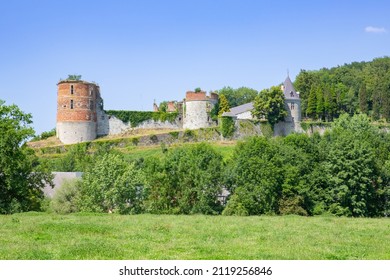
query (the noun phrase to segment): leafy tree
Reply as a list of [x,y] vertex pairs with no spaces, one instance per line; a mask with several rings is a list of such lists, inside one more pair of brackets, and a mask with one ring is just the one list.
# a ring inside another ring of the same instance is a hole
[[117,211],[122,214],[127,213],[140,213],[143,211],[144,193],[144,178],[140,170],[136,168],[134,163],[128,163],[119,154],[108,153],[97,159],[93,166],[89,166],[83,176],[83,181],[81,189],[80,202],[80,208],[82,211],[103,212]]
[[69,149],[65,156],[58,161],[52,168],[54,171],[69,172],[84,172],[87,168],[93,161],[91,156],[88,150],[88,143],[77,143],[79,144],[71,145]]
[[285,107],[284,96],[282,91],[278,86],[274,86],[269,89],[262,90],[256,98],[255,97],[252,113],[255,116],[260,119],[265,117],[272,126],[273,126],[278,122],[283,120],[287,116],[287,112]]
[[74,179],[72,180],[68,180],[63,183],[59,189],[57,189],[50,203],[50,208],[55,212],[61,214],[65,214],[77,212],[79,211],[78,205],[79,201],[80,190],[82,182],[80,179]]
[[247,103],[251,102],[254,100],[258,93],[255,89],[250,88],[246,87],[242,87],[235,89],[234,89],[230,87],[225,87],[220,90],[218,90],[219,95],[223,94],[226,98],[230,107],[234,107]]
[[197,93],[201,92],[202,91],[200,87],[197,87],[197,89],[196,87],[194,91]]
[[38,161],[33,151],[25,143],[30,137],[34,136],[34,132],[30,125],[32,123],[30,114],[25,114],[15,105],[6,106],[4,101],[0,100],[0,213],[10,213],[33,210],[39,210],[43,195],[42,188],[47,184],[51,184],[52,176],[46,172],[38,165]]
[[208,145],[203,143],[189,147],[170,150],[161,161],[154,159],[146,165],[149,197],[147,203],[148,211],[155,213],[164,213],[187,214],[197,213],[210,214],[218,214],[221,210],[221,204],[217,201],[217,197],[221,192],[222,156]]
[[272,160],[277,151],[276,147],[271,140],[263,137],[254,137],[242,142],[238,143],[235,149],[232,161],[231,160],[232,167],[228,169],[234,174],[231,179],[228,187],[232,195],[227,204],[223,214],[238,215],[248,214],[251,215],[258,215],[268,213],[278,213],[278,204],[281,194],[281,186],[282,184],[280,174],[280,167]]
[[230,108],[227,100],[224,94],[220,94],[219,97],[219,111],[218,116],[220,116],[225,112],[229,112],[230,110]]
[[166,101],[164,101],[160,103],[159,107],[159,111],[162,112],[167,112],[168,106],[168,102]]
[[376,211],[374,202],[377,196],[376,187],[379,183],[379,169],[375,153],[375,144],[378,134],[377,129],[371,126],[369,119],[366,115],[356,115],[351,118],[344,113],[333,125],[331,134],[332,140],[329,144],[329,151],[325,163],[325,172],[329,174],[330,182],[329,194],[332,198],[329,207],[329,211],[341,215],[364,216],[372,216]]

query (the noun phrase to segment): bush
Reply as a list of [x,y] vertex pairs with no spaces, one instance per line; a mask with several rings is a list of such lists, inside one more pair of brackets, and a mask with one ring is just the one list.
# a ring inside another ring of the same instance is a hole
[[144,192],[143,183],[144,178],[142,173],[135,165],[135,163],[130,163],[124,160],[122,156],[112,153],[108,153],[97,159],[94,165],[89,167],[84,174],[81,188],[80,201],[80,210],[90,212],[118,212],[122,214],[131,213],[141,213],[143,210]]
[[156,135],[152,135],[151,134],[150,139],[152,142],[153,144],[154,142],[154,144],[158,142],[158,137]]
[[221,133],[224,138],[228,138],[232,137],[235,129],[234,119],[231,117],[220,117],[220,129]]
[[131,143],[135,146],[137,146],[139,142],[139,137],[133,137],[135,138],[131,138]]
[[31,142],[42,140],[44,140],[48,138],[56,135],[56,130],[55,128],[51,130],[46,132],[43,132],[39,135],[34,136],[31,140]]
[[189,141],[193,139],[194,137],[195,139],[195,132],[189,129],[186,129],[183,134],[183,138],[185,141]]
[[178,139],[179,135],[179,132],[177,131],[172,131],[174,132],[169,132],[169,134],[173,137],[171,138]]
[[248,216],[249,214],[247,210],[243,204],[237,201],[237,197],[233,195],[231,199],[229,201],[222,213],[222,215],[227,216]]
[[264,137],[269,138],[273,137],[274,132],[273,131],[272,127],[269,123],[265,122],[262,122],[260,123],[261,131]]
[[56,213],[63,214],[78,212],[79,208],[78,207],[78,201],[80,193],[81,179],[73,179],[71,180],[65,180],[61,187],[57,189],[50,203],[50,209]]

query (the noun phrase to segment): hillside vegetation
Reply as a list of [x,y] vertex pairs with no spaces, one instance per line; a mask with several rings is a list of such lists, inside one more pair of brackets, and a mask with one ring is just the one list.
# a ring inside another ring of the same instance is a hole
[[370,116],[374,121],[382,118],[388,121],[390,120],[390,57],[381,57],[369,62],[355,62],[335,67],[329,69],[325,68],[313,71],[303,70],[298,74],[294,83],[296,90],[300,92],[300,96],[302,105],[302,112],[305,117],[330,121],[344,113],[352,115],[358,113],[364,113]]
[[[182,143],[178,145],[164,145],[137,147],[122,139],[114,146],[108,142],[98,141],[70,146],[68,150],[57,157],[41,157],[41,164],[55,171],[84,171],[84,178],[77,192],[66,193],[59,197],[55,197],[53,201],[61,201],[66,198],[65,206],[70,203],[72,211],[171,214],[200,214],[247,215],[280,214],[317,215],[328,213],[340,216],[370,217],[387,216],[390,212],[390,135],[374,126],[366,115],[356,115],[352,117],[345,114],[334,122],[324,136],[317,135],[293,134],[286,137],[267,138],[258,136],[245,139],[236,143]],[[224,188],[231,194],[227,197],[221,198],[226,204],[217,200]],[[61,213],[69,210],[67,205],[62,211],[60,206],[55,210]]]

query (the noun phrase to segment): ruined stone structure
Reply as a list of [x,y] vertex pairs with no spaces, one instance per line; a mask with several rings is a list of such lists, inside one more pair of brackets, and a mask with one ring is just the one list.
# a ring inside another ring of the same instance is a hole
[[[133,129],[132,123],[125,123],[119,119],[113,116],[107,115],[103,107],[103,100],[100,93],[100,89],[97,84],[88,82],[75,78],[62,80],[57,84],[58,88],[57,99],[57,117],[56,134],[60,141],[65,144],[72,144],[82,142],[91,141],[100,136],[121,134]],[[182,120],[181,116],[173,122],[165,121],[146,120],[136,126],[138,128],[161,128],[178,129],[182,127]],[[169,102],[168,107],[169,111],[182,111],[182,102]]]
[[214,93],[210,93],[210,96],[207,96],[205,91],[195,92],[191,91],[187,91],[186,96],[183,107],[183,129],[196,129],[209,127],[213,125],[214,123],[211,118],[210,113],[211,111],[218,102],[218,94]]
[[98,85],[80,80],[63,80],[58,83],[57,114],[57,123],[56,132],[57,136],[63,143],[68,144],[94,140],[98,134],[98,129],[97,118],[103,114],[103,102],[100,95],[100,90]]
[[[113,116],[107,115],[103,107],[103,100],[100,93],[100,88],[96,83],[92,83],[80,80],[79,78],[70,78],[65,80],[61,80],[58,84],[57,125],[56,130],[57,136],[63,144],[70,144],[94,140],[98,137],[106,135],[115,135],[125,133],[134,128],[131,123],[125,123],[121,120]],[[142,128],[195,129],[206,128],[218,124],[211,117],[211,111],[218,102],[218,94],[214,93],[207,95],[205,91],[193,92],[195,91],[187,91],[185,98],[182,102],[172,101],[167,102],[166,112],[179,112],[175,121],[164,121],[149,119],[137,124],[136,128]],[[285,104],[288,115],[283,122],[276,124],[274,128],[275,135],[285,135],[295,132],[303,132],[300,125],[301,117],[301,107],[299,95],[295,90],[289,77],[287,77],[282,87],[285,99]],[[224,113],[223,116],[228,116],[238,120],[249,120],[254,119],[251,112],[253,109],[253,103],[249,103],[231,108],[229,112]],[[154,111],[159,111],[158,106],[154,103]]]

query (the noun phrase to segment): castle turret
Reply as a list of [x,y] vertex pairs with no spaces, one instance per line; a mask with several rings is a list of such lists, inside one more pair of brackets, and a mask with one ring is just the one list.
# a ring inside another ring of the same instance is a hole
[[65,144],[70,144],[94,140],[97,136],[97,107],[100,112],[103,106],[98,85],[80,80],[74,79],[61,80],[57,85],[58,86],[57,105],[57,124],[56,129],[57,137]]
[[206,95],[205,91],[196,92],[190,91],[186,91],[186,97],[184,102],[183,113],[184,118],[183,121],[183,129],[194,129],[205,128],[211,126],[213,122],[211,118],[210,113],[213,108],[218,101],[218,94],[212,93],[210,97]]
[[284,94],[285,102],[286,109],[288,113],[287,117],[285,119],[286,122],[289,122],[296,123],[301,121],[301,104],[300,100],[299,93],[296,92],[290,79],[288,75],[283,85],[282,88]]

